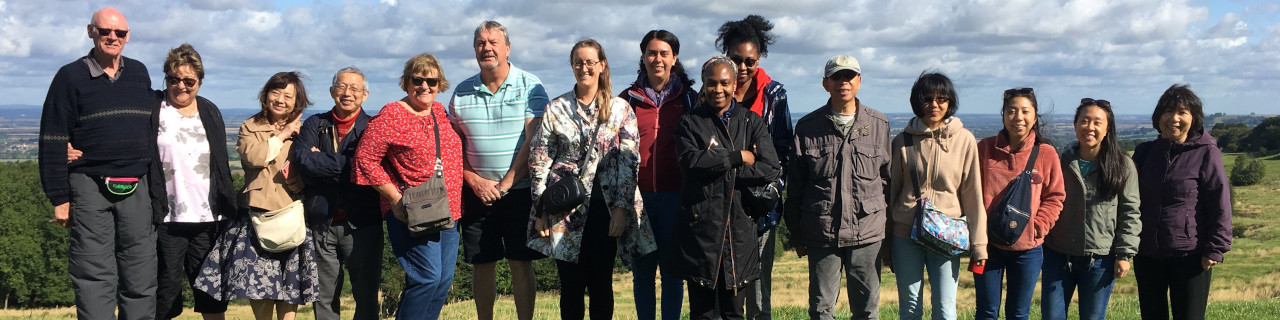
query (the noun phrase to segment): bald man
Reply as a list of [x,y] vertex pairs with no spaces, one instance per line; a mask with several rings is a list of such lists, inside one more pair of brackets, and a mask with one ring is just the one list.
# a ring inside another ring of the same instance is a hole
[[[122,56],[122,50],[132,34],[124,15],[116,9],[105,8],[96,12],[86,30],[94,45],[87,55],[60,68],[51,82],[43,107],[39,143],[40,174],[46,196],[54,207],[53,223],[70,228],[69,267],[79,319],[116,319],[117,306],[120,319],[150,319],[155,317],[155,300],[157,261],[155,223],[159,217],[153,211],[145,178],[154,142],[148,143],[149,118],[158,101],[145,66],[139,62]],[[78,159],[68,162],[69,143],[82,152]]]

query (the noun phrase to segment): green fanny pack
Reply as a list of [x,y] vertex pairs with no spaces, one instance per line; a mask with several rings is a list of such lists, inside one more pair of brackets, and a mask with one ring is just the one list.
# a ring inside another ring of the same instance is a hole
[[132,194],[137,189],[139,182],[139,178],[135,177],[102,177],[107,191],[112,194],[116,195],[125,196]]

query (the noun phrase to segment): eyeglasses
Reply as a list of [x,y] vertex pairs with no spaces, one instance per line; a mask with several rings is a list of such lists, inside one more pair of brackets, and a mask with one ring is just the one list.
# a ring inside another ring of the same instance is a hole
[[920,99],[922,104],[927,105],[931,103],[935,103],[939,105],[946,104],[952,100],[948,97],[942,96],[936,96],[934,97],[923,97]]
[[130,30],[116,29],[102,28],[97,26],[93,26],[93,27],[101,37],[105,37],[114,32],[115,36],[119,38],[125,38]]
[[187,87],[194,87],[198,84],[198,80],[193,78],[180,78],[176,76],[167,75],[165,78],[166,81],[169,86],[176,86],[180,83],[185,85]]
[[1082,98],[1080,105],[1083,106],[1097,106],[1104,109],[1110,109],[1111,105],[1109,101],[1105,100],[1097,100],[1090,98]]
[[729,58],[735,65],[742,64],[749,67],[754,66],[760,61],[756,58],[746,58],[739,56],[733,56]]
[[363,87],[359,85],[349,84],[343,84],[339,83],[341,84],[336,84],[332,86],[333,90],[340,93],[345,92],[349,89],[355,92],[359,92],[363,91]]
[[603,62],[599,60],[578,60],[570,62],[573,68],[577,68],[588,67],[593,68],[601,62]]
[[440,79],[438,78],[426,78],[415,76],[410,78],[412,85],[417,86],[421,86],[423,82],[426,82],[428,86],[433,87],[438,86]]

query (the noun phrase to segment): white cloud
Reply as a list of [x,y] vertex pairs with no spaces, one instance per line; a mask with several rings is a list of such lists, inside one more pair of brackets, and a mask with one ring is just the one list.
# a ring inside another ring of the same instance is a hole
[[456,83],[478,72],[470,44],[473,28],[486,19],[498,20],[510,29],[513,63],[542,77],[552,95],[569,90],[573,81],[566,61],[570,45],[587,36],[602,42],[611,61],[616,89],[633,82],[639,56],[638,41],[649,29],[667,29],[681,37],[681,59],[695,77],[701,61],[715,54],[715,30],[723,23],[756,12],[773,21],[778,40],[761,66],[787,87],[797,113],[821,105],[826,95],[819,85],[822,63],[835,54],[852,54],[861,62],[865,76],[861,99],[886,112],[908,112],[906,93],[920,71],[933,68],[953,76],[966,102],[962,112],[993,113],[1002,89],[1034,85],[1044,98],[1069,103],[1085,95],[1114,101],[1122,113],[1145,113],[1163,90],[1176,81],[1188,81],[1205,97],[1207,112],[1275,112],[1272,103],[1280,100],[1280,88],[1280,25],[1266,25],[1250,15],[1275,15],[1280,5],[1257,4],[1236,12],[1214,13],[1187,0],[1053,0],[836,1],[818,0],[689,1],[685,0],[632,1],[398,0],[289,1],[227,0],[119,4],[93,0],[71,7],[59,1],[0,1],[0,95],[9,98],[4,103],[41,104],[48,81],[57,67],[84,55],[91,46],[83,28],[93,10],[113,4],[126,13],[135,35],[125,54],[148,64],[157,86],[161,77],[159,66],[167,50],[184,42],[192,43],[205,58],[208,82],[201,94],[227,107],[253,106],[253,94],[271,73],[298,69],[311,76],[310,86],[326,86],[331,73],[344,66],[359,66],[370,76],[373,109],[402,95],[395,83],[405,59],[420,52],[434,52],[441,60],[448,78]]

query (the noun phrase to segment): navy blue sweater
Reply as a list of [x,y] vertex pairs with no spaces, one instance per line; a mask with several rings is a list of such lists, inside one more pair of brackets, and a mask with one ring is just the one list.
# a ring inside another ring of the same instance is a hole
[[[147,173],[154,141],[148,141],[149,121],[157,100],[146,67],[138,61],[122,56],[119,77],[113,80],[104,74],[95,77],[83,58],[63,66],[55,75],[49,88],[42,112],[39,142],[39,159],[41,178],[45,194],[53,205],[70,202],[68,173],[79,173],[93,176],[140,177]],[[84,153],[80,159],[68,164],[66,148],[68,141]]]

